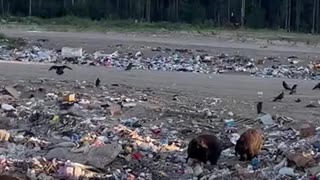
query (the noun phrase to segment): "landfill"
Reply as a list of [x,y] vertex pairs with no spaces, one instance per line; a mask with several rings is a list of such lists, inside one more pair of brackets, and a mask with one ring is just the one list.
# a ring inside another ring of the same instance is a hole
[[[78,81],[59,81],[44,78],[27,81],[20,80],[18,84],[2,86],[0,90],[1,115],[0,128],[0,176],[9,176],[15,179],[127,179],[199,179],[203,180],[214,179],[320,179],[319,157],[320,147],[320,128],[312,124],[304,124],[295,129],[291,125],[298,122],[293,118],[270,114],[264,114],[246,119],[223,107],[223,99],[207,96],[198,103],[186,96],[169,93],[160,97],[159,90],[148,88],[137,88],[122,84],[110,84],[102,83],[99,87],[95,87],[94,82]],[[255,75],[264,76],[312,79],[319,78],[309,67],[301,67],[292,68],[281,66],[270,69],[259,69],[255,64],[255,60],[246,57],[223,55],[186,58],[181,54],[191,53],[187,50],[174,50],[173,56],[165,57],[144,58],[142,53],[121,55],[117,52],[110,54],[97,53],[87,54],[79,49],[65,48],[61,51],[44,49],[36,46],[29,49],[13,49],[3,46],[0,50],[0,59],[11,61],[49,62],[66,61],[77,64],[100,65],[111,67],[123,68],[133,60],[136,69],[143,69],[169,71],[187,71],[203,73],[221,73],[226,71],[245,72]],[[223,144],[223,151],[217,165],[201,164],[186,161],[188,143],[196,134],[215,133]],[[265,141],[263,148],[259,156],[247,162],[240,162],[234,151],[234,146],[243,131],[251,127],[258,127],[262,130]],[[159,47],[153,51],[163,51]],[[8,83],[1,80],[2,85]]]
[[136,70],[137,69],[163,71],[182,71],[187,72],[210,73],[217,73],[221,71],[254,72],[255,68],[251,60],[245,57],[240,56],[230,57],[226,55],[220,55],[216,57],[198,55],[190,58],[190,54],[180,53],[180,51],[175,50],[171,53],[171,49],[167,50],[170,56],[157,55],[151,58],[145,58],[141,52],[131,53],[119,53],[118,51],[108,54],[102,53],[98,51],[92,54],[84,53],[82,48],[72,48],[64,47],[60,50],[50,50],[41,48],[37,46],[33,46],[30,48],[21,50],[13,49],[8,49],[4,46],[0,48],[0,60],[36,62],[49,62],[53,63],[58,62],[65,62],[74,64],[89,65],[101,65],[109,67],[123,68],[127,66],[129,62],[133,62]]
[[60,62],[84,65],[96,66],[100,65],[108,67],[113,67],[123,69],[131,62],[133,63],[135,69],[142,70],[167,71],[179,71],[212,74],[217,74],[235,72],[247,73],[253,76],[264,77],[273,77],[320,80],[320,75],[318,67],[320,63],[312,63],[308,65],[301,65],[301,60],[294,56],[288,57],[285,64],[271,65],[267,67],[260,65],[267,63],[278,62],[280,58],[274,57],[266,57],[263,59],[255,59],[237,54],[230,55],[226,54],[210,55],[199,50],[198,51],[194,51],[186,49],[178,49],[162,48],[158,47],[154,48],[148,48],[153,52],[157,52],[151,57],[145,57],[141,51],[128,53],[116,51],[107,53],[99,51],[92,53],[87,53],[81,48],[62,47],[61,49],[50,49],[42,48],[40,44],[32,43],[32,46],[25,48],[16,48],[5,45],[0,46],[0,60],[13,61],[36,62],[47,62],[56,63]]

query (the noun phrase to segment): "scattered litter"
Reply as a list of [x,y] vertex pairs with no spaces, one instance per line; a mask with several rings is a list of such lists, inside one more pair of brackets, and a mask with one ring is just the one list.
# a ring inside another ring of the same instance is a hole
[[275,122],[273,120],[271,115],[270,114],[266,114],[262,116],[257,118],[257,120],[259,120],[265,125],[269,126],[274,125]]
[[313,167],[306,169],[308,173],[315,176],[319,176],[320,170],[320,166],[317,166]]
[[120,122],[124,125],[131,127],[141,127],[140,123],[139,125],[139,120],[135,117],[127,119],[120,120],[122,121]]
[[225,119],[224,122],[225,127],[230,127],[234,126],[235,123],[233,119]]
[[110,112],[111,116],[118,116],[122,114],[122,109],[120,105],[116,104],[111,104],[109,110],[110,108]]
[[294,177],[298,175],[295,173],[294,174],[294,169],[288,167],[284,167],[279,170],[279,174],[282,175]]
[[316,129],[313,127],[307,127],[305,128],[301,128],[300,131],[300,136],[304,138],[305,138],[316,135]]
[[203,171],[200,165],[198,165],[200,164],[196,165],[194,169],[193,168],[194,176],[198,177],[199,176],[203,173]]
[[76,48],[64,47],[61,49],[61,53],[62,57],[67,58],[81,57],[83,56],[83,52],[82,48]]
[[1,104],[1,109],[2,109],[6,111],[11,111],[16,109],[11,105],[7,104],[6,104]]
[[0,140],[1,142],[8,141],[10,137],[10,133],[5,130],[1,129],[0,130]]
[[[318,155],[320,144],[317,140],[319,128],[300,126],[296,129],[286,126],[296,123],[295,119],[281,115],[264,114],[257,118],[245,117],[235,109],[224,105],[225,100],[217,97],[207,97],[199,101],[184,95],[167,94],[163,96],[149,88],[139,88],[121,84],[112,83],[100,84],[99,88],[95,88],[94,82],[58,80],[50,79],[39,79],[4,87],[0,95],[1,108],[0,153],[0,168],[11,176],[10,172],[22,172],[31,179],[175,179],[230,179],[235,176],[244,179],[276,179],[287,178],[306,179],[307,175],[319,176]],[[300,65],[303,60],[293,56],[285,59],[286,64],[270,67],[262,67],[272,61],[278,61],[278,57],[267,57],[262,60],[256,60],[243,56],[227,54],[210,55],[188,49],[148,48],[159,54],[149,59],[143,49],[127,53],[119,49],[123,46],[117,46],[118,51],[87,53],[81,48],[73,48],[63,47],[61,51],[51,50],[36,46],[12,49],[0,45],[0,59],[10,61],[69,63],[83,65],[113,67],[123,70],[131,61],[136,69],[162,71],[181,71],[213,74],[218,73],[241,72],[261,77],[280,77],[304,79],[320,79],[320,75],[312,71],[315,66],[311,68]],[[187,145],[194,136],[209,132],[218,137],[224,149],[216,167],[208,167],[197,162],[186,163]],[[240,163],[235,156],[234,147],[242,131],[256,126],[263,129],[265,142],[260,154],[249,161]],[[261,99],[264,95],[263,91],[258,91],[256,96]],[[233,104],[241,102],[233,100]]]
[[69,94],[64,97],[64,101],[70,102],[74,102],[75,100],[75,94]]
[[274,172],[275,171],[279,171],[279,170],[287,165],[287,160],[285,157],[280,163],[273,167]]
[[259,168],[260,166],[260,159],[256,157],[252,159],[250,164],[252,165],[253,169],[255,169],[255,170]]
[[301,167],[304,168],[312,166],[314,166],[316,163],[312,156],[310,154],[298,153],[293,153],[289,152],[287,155],[287,159],[290,161],[294,162],[297,167]]
[[234,134],[231,134],[230,142],[232,142],[232,144],[236,145],[237,140],[240,138],[240,135],[236,133],[232,133]]
[[[51,149],[46,156],[47,159],[59,158],[60,159],[67,159],[72,161],[73,162],[84,164],[91,165],[98,168],[103,168],[114,160],[120,152],[121,148],[122,147],[116,144],[106,144],[106,145],[99,147],[85,147],[74,152],[72,152],[72,149],[61,148]],[[83,152],[80,154],[78,153]]]

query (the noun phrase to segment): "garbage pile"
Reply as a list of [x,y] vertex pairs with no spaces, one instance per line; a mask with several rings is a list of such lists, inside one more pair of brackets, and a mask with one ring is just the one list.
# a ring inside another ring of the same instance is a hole
[[259,70],[255,75],[261,77],[265,77],[270,78],[274,77],[279,78],[288,78],[297,79],[316,80],[320,80],[320,75],[319,71],[318,73],[307,67],[300,66],[298,67],[294,65],[279,65],[281,66],[270,68],[264,68]]
[[[55,50],[51,50],[43,48],[39,45],[35,45],[28,48],[23,47],[19,48],[13,48],[7,45],[2,45],[0,48],[0,60],[15,61],[40,62],[63,63],[61,62],[83,65],[91,65],[95,66],[99,65],[124,69],[130,62],[133,63],[135,69],[162,71],[178,71],[202,73],[219,73],[238,72],[245,72],[252,75],[262,77],[272,77],[320,80],[320,74],[312,67],[300,65],[301,60],[294,56],[287,58],[288,63],[275,66],[266,67],[256,66],[262,64],[266,61],[278,61],[278,59],[273,57],[266,57],[265,60],[255,60],[244,56],[236,55],[221,54],[213,56],[207,54],[201,51],[193,51],[186,49],[176,49],[150,48],[155,53],[152,57],[148,58],[140,51],[132,53],[120,53],[118,50],[110,54],[99,51],[91,54],[87,53],[81,48],[74,48],[64,47],[61,49]],[[313,64],[314,67],[318,67],[318,64]]]
[[131,62],[133,63],[135,69],[153,70],[160,71],[182,71],[186,72],[209,73],[236,72],[249,72],[253,73],[257,71],[257,69],[254,64],[253,60],[246,57],[235,55],[237,56],[231,56],[223,54],[217,56],[201,55],[197,55],[191,52],[178,49],[176,50],[167,49],[162,51],[158,49],[160,52],[150,58],[145,58],[142,52],[130,53],[119,53],[118,51],[108,54],[98,51],[92,54],[89,54],[83,51],[82,48],[74,48],[64,47],[60,50],[50,50],[42,48],[38,46],[33,46],[29,48],[13,49],[7,47],[9,46],[0,46],[0,60],[15,61],[38,62],[52,62],[50,63],[63,62],[84,65],[101,65],[109,67],[114,67],[123,69],[125,67]]
[[44,49],[40,47],[36,46],[32,46],[32,48],[21,48],[17,49],[6,45],[0,46],[0,48],[1,55],[0,56],[0,60],[10,61],[14,61],[33,62],[55,62],[57,59],[59,55],[57,51],[53,50]]
[[[288,178],[305,179],[319,177],[320,170],[318,154],[320,150],[319,135],[319,129],[310,124],[301,125],[298,130],[288,126],[296,122],[293,118],[263,114],[257,118],[244,119],[222,106],[223,99],[208,97],[198,102],[185,96],[173,93],[161,94],[156,90],[148,88],[140,89],[119,84],[102,84],[99,88],[95,87],[93,82],[66,81],[60,82],[48,79],[39,79],[28,82],[22,81],[17,84],[3,88],[0,95],[1,108],[0,137],[0,174],[23,179],[27,177],[31,179],[130,179],[208,179],[237,177],[242,178],[262,178],[266,179]],[[221,141],[224,149],[217,165],[203,165],[192,162],[186,162],[186,152],[189,141],[197,135],[207,133],[215,134]],[[265,141],[263,148],[258,157],[246,162],[240,161],[235,155],[234,146],[241,133],[252,126],[262,128]]]

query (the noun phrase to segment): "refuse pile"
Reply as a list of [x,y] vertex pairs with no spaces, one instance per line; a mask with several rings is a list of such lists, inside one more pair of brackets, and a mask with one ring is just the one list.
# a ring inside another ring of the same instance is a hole
[[[164,94],[149,88],[142,89],[119,84],[102,84],[99,88],[95,87],[93,82],[66,81],[60,82],[47,79],[40,80],[22,81],[15,85],[3,87],[0,94],[1,109],[0,136],[0,174],[23,179],[85,179],[93,178],[99,179],[192,179],[196,178],[203,179],[228,178],[232,177],[273,179],[282,178],[300,178],[304,179],[319,176],[320,168],[318,154],[320,150],[319,135],[319,129],[310,124],[300,125],[298,130],[290,126],[296,122],[293,118],[265,114],[255,118],[244,119],[222,106],[223,99],[208,97],[197,102],[193,99],[179,94],[171,93]],[[186,163],[186,151],[189,140],[202,133],[212,133],[218,136],[223,143],[224,150],[216,166]],[[239,161],[234,152],[234,145],[243,130],[256,125],[261,127],[264,134],[265,142],[262,151],[258,157],[248,162]]]
[[133,63],[135,69],[153,70],[160,71],[182,71],[186,72],[209,73],[236,72],[249,72],[253,73],[257,71],[257,69],[254,64],[253,60],[243,56],[230,56],[226,54],[223,54],[215,56],[203,55],[192,53],[188,51],[167,49],[160,53],[160,52],[150,58],[145,58],[141,51],[134,53],[119,53],[118,51],[108,54],[98,51],[92,54],[87,53],[82,50],[82,48],[74,48],[64,47],[60,50],[50,50],[37,46],[33,46],[29,48],[10,48],[7,46],[0,46],[0,60],[15,61],[38,62],[52,62],[50,63],[63,62],[84,65],[101,65],[109,67],[124,68],[131,62]]
[[33,46],[30,48],[21,48],[17,49],[6,45],[1,46],[0,44],[0,50],[1,54],[0,56],[0,60],[13,61],[33,62],[53,62],[57,61],[59,55],[57,51],[55,50],[50,50],[42,48],[37,46]]
[[320,73],[316,71],[314,71],[308,67],[298,66],[300,67],[298,67],[294,65],[279,65],[281,66],[271,68],[267,68],[259,69],[259,71],[254,75],[261,77],[265,77],[270,78],[274,77],[279,78],[288,78],[297,79],[316,80],[320,80]]
[[99,51],[91,54],[86,52],[81,48],[76,48],[64,47],[60,49],[49,50],[41,47],[39,42],[30,47],[24,47],[16,48],[6,45],[0,45],[0,60],[15,61],[37,62],[68,63],[83,65],[91,65],[95,66],[100,65],[108,67],[114,67],[124,69],[131,61],[136,69],[163,71],[178,71],[204,73],[216,73],[241,72],[245,72],[252,75],[262,77],[273,77],[301,79],[309,79],[318,80],[320,79],[320,75],[315,67],[318,67],[318,64],[312,64],[312,66],[305,66],[298,64],[302,61],[293,56],[291,56],[287,59],[288,63],[268,67],[262,66],[257,67],[267,61],[279,61],[278,58],[272,57],[266,57],[265,60],[259,60],[251,59],[247,57],[238,55],[219,54],[214,56],[209,55],[202,51],[194,51],[186,49],[152,48],[150,50],[156,53],[151,57],[147,57],[141,52],[127,53],[116,51],[110,54]]

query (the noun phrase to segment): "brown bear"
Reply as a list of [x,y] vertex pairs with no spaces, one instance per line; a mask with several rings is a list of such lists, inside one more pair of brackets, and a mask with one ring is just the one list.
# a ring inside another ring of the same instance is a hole
[[252,129],[248,129],[247,131],[243,133],[237,141],[235,148],[236,155],[240,154],[240,160],[243,161],[247,160],[251,161],[254,157],[258,155],[261,150],[264,141],[263,138],[262,134],[257,131],[258,130]]
[[207,135],[200,135],[190,141],[187,152],[188,154],[187,161],[187,163],[189,158],[191,158],[197,160],[206,164],[208,160],[211,164],[212,165],[216,165],[222,151],[222,145],[219,139],[215,136],[206,134]]

